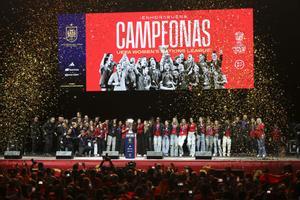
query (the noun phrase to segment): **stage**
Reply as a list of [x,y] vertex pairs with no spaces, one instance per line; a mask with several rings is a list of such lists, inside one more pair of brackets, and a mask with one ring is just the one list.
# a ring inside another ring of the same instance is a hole
[[[268,168],[271,172],[275,172],[277,173],[281,172],[284,166],[291,165],[294,170],[300,169],[300,160],[295,157],[287,157],[283,158],[267,157],[266,159],[262,159],[251,157],[213,157],[212,160],[201,160],[193,158],[187,157],[177,158],[179,157],[171,157],[160,159],[147,159],[144,157],[138,157],[134,159],[125,159],[124,157],[120,157],[120,159],[113,159],[112,161],[115,167],[124,167],[127,163],[131,161],[135,161],[137,168],[147,169],[155,164],[159,164],[167,167],[172,163],[180,170],[187,166],[191,167],[193,169],[198,171],[203,167],[209,167],[213,169],[221,170],[229,167],[234,170],[242,170],[248,172],[258,169],[264,169]],[[28,156],[23,156],[23,159],[4,159],[4,157],[0,157],[0,168],[13,168],[16,164],[21,165],[25,162],[29,165],[31,165],[31,159],[33,159],[37,162],[43,162],[46,167],[63,169],[67,169],[71,168],[76,163],[85,163],[86,168],[93,168],[98,165],[99,165],[102,160],[102,157],[76,157],[72,159],[57,159],[54,157]]]

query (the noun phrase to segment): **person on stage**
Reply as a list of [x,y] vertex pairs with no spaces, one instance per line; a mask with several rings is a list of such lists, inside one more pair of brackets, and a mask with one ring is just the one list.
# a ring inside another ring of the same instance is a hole
[[224,131],[223,139],[222,143],[223,147],[223,156],[226,157],[224,156],[230,157],[231,153],[231,125],[229,120],[225,120],[224,128],[223,132]]
[[113,60],[113,54],[109,53],[108,54],[104,54],[103,58],[101,62],[99,70],[100,76],[100,80],[99,82],[101,91],[105,91],[109,90],[109,87],[108,82],[113,72],[113,70],[115,63]]
[[213,145],[214,147],[213,156],[217,156],[217,155],[221,156],[223,155],[221,145],[222,138],[223,134],[222,136],[221,126],[218,120],[215,120],[214,124],[213,125]]
[[137,122],[137,155],[140,156],[138,155],[144,156],[145,152],[145,147],[144,140],[145,142],[144,136],[145,138],[144,129],[144,123],[140,120],[142,119],[138,119]]
[[234,119],[234,121],[232,123],[232,136],[231,134],[232,143],[231,150],[232,148],[232,153],[234,153],[238,155],[244,152],[241,152],[241,143],[240,145],[241,137],[241,124],[240,117],[236,116]]
[[63,150],[66,151],[72,151],[73,153],[73,143],[72,132],[72,128],[69,128],[66,133],[66,135],[64,135],[62,140],[63,142]]
[[163,131],[162,146],[162,151],[164,156],[169,156],[169,152],[170,142],[169,138],[171,131],[171,126],[169,124],[168,120],[167,121],[166,119],[163,127]]
[[63,136],[66,132],[67,127],[65,126],[64,125],[64,117],[60,116],[59,115],[58,120],[56,126],[56,136],[54,140],[54,147],[56,151],[61,150],[61,144]]
[[207,117],[206,124],[205,138],[206,142],[205,140],[206,147],[206,151],[208,151],[212,152],[212,148],[214,140],[213,133],[214,135],[213,130],[213,125],[209,117]]
[[82,119],[82,115],[81,112],[77,112],[76,115],[77,116],[72,119],[73,120],[77,122],[80,122],[78,121]]
[[[104,125],[105,124],[100,122],[96,129],[94,133],[94,137],[96,138],[97,144],[98,149],[97,156],[101,156],[103,151],[105,151],[105,144],[106,134],[106,130]],[[93,153],[96,154],[96,152]]]
[[125,143],[126,135],[128,134],[129,130],[129,124],[128,120],[126,120],[122,127],[122,131],[121,134],[122,132],[121,141],[121,155],[124,156],[125,152]]
[[47,157],[48,156],[53,152],[53,138],[56,133],[55,118],[53,117],[51,117],[50,120],[45,123],[42,128],[43,132],[44,132],[45,144],[44,153],[45,151]]
[[177,157],[178,155],[178,142],[179,126],[178,121],[176,117],[174,117],[172,121],[171,127],[170,140],[170,156],[173,157]]
[[272,145],[274,150],[274,154],[277,158],[279,156],[281,147],[282,147],[282,134],[280,129],[279,128],[277,124],[275,124],[272,129],[271,132]]
[[248,116],[244,114],[242,119],[240,123],[241,123],[241,133],[240,140],[239,142],[241,146],[240,151],[248,154],[248,153],[250,150],[248,145],[249,143],[249,123]]
[[256,132],[258,147],[258,153],[257,157],[261,157],[264,158],[266,157],[265,140],[266,135],[265,134],[265,127],[264,123],[263,123],[261,118],[257,118],[256,122],[257,124],[256,128]]
[[153,136],[154,150],[156,152],[161,152],[162,138],[163,126],[161,122],[160,123],[160,118],[158,117],[157,116],[156,121],[153,125],[153,134],[154,138]]
[[88,115],[84,115],[83,121],[84,123],[88,123],[89,121],[89,119]]
[[39,119],[36,115],[33,120],[33,122],[30,126],[31,143],[32,149],[31,148],[33,156],[34,155],[39,152],[38,151],[40,146],[40,144],[42,140],[42,129],[40,124]]
[[76,119],[78,120],[71,123],[72,125],[72,135],[71,133],[72,137],[73,145],[72,144],[73,148],[73,153],[76,154],[79,152],[79,140],[78,135],[80,134],[80,130],[79,126],[77,121],[79,120],[80,119],[82,118],[78,118]]
[[145,132],[147,139],[147,151],[153,151],[153,146],[154,148],[153,141],[153,126],[154,122],[152,117],[150,120],[144,122]]
[[196,133],[197,131],[196,140],[196,150],[199,151],[204,152],[205,150],[205,125],[203,117],[199,117],[198,123],[197,125],[197,129]]
[[62,127],[60,131],[61,131],[58,143],[58,150],[62,150],[66,149],[64,147],[64,138],[67,134],[69,128],[65,119],[63,123],[62,122]]
[[94,154],[92,144],[92,139],[90,135],[88,133],[85,127],[84,129],[82,129],[78,137],[79,139],[79,152],[81,156],[86,156],[84,155],[92,156],[90,155]]
[[195,153],[195,149],[196,145],[195,146],[196,140],[196,136],[195,136],[197,128],[196,122],[195,124],[193,118],[190,118],[190,122],[188,126],[188,133],[187,140],[187,144],[190,154],[191,157],[194,157]]
[[298,124],[300,123],[296,124],[293,130],[295,135],[296,143],[296,151],[297,159],[300,155],[300,124]]
[[145,155],[147,151],[151,151],[149,150],[153,147],[151,146],[153,145],[149,144],[152,139],[151,138],[152,132],[150,130],[150,124],[148,120],[144,120],[143,125],[144,123],[144,143],[143,141],[144,145],[144,153]]
[[121,154],[122,154],[121,150],[122,134],[122,121],[120,121],[122,120],[118,121],[117,131],[116,142],[116,151],[118,151],[120,155]]
[[249,145],[250,151],[249,151],[253,156],[254,154],[254,156],[258,154],[257,149],[258,149],[257,147],[256,130],[256,122],[255,118],[251,118],[249,125]]
[[88,131],[88,135],[90,136],[92,142],[92,146],[93,150],[92,149],[93,155],[93,156],[97,156],[98,152],[97,138],[95,136],[96,125],[95,124],[92,120],[90,120],[89,125],[87,127]]
[[118,126],[117,125],[117,119],[114,119],[112,123],[113,124],[109,124],[108,129],[107,143],[107,147],[106,151],[116,151],[116,146],[117,130]]
[[184,143],[186,139],[188,130],[188,126],[185,119],[182,119],[181,122],[180,126],[180,130],[178,139],[179,155],[181,157],[182,157],[184,153],[183,148]]

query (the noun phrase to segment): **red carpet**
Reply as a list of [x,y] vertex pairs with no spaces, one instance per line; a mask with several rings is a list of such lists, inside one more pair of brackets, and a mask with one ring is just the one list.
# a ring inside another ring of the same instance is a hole
[[[139,158],[135,160],[137,167],[143,169],[147,169],[152,166],[156,163],[160,163],[161,165],[168,166],[173,162],[177,168],[182,169],[186,166],[190,166],[193,170],[200,170],[204,166],[208,166],[214,169],[224,169],[227,167],[234,169],[244,170],[249,172],[258,169],[263,169],[267,168],[273,172],[280,172],[284,166],[288,165],[292,165],[295,170],[300,168],[300,159],[285,158],[281,159],[273,160],[259,160],[255,158],[215,158],[212,160],[196,160],[192,158],[172,158],[170,159],[166,158],[159,160],[148,160],[144,158]],[[33,157],[37,162],[43,162],[46,168],[47,167],[65,169],[71,168],[75,163],[82,163],[84,162],[87,168],[93,168],[101,162],[101,158],[78,158],[67,160],[57,160],[53,157],[46,158],[44,157]],[[25,162],[29,165],[31,164],[31,157],[23,157],[23,159],[15,160],[6,160],[0,157],[0,167],[10,168],[16,165],[16,164],[21,165]],[[117,159],[112,161],[116,167],[123,167],[131,160],[125,159]]]

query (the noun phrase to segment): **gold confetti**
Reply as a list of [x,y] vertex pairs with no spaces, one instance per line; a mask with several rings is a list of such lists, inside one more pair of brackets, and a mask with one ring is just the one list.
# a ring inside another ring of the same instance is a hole
[[[29,134],[28,129],[30,121],[37,114],[43,119],[53,114],[58,106],[59,90],[57,50],[57,30],[58,26],[57,21],[58,14],[66,13],[103,12],[129,11],[129,7],[135,8],[139,11],[157,10],[156,3],[139,2],[138,9],[134,2],[124,2],[90,1],[83,3],[75,3],[71,1],[24,1],[21,6],[12,9],[11,12],[16,14],[24,13],[18,20],[11,22],[14,27],[17,23],[22,27],[22,31],[16,32],[10,27],[0,27],[1,33],[5,35],[4,39],[0,39],[5,48],[2,54],[3,61],[3,83],[0,88],[4,93],[1,97],[0,136],[0,149],[4,150],[9,142],[21,145],[24,138]],[[176,91],[176,98],[166,108],[165,99],[160,99],[160,103],[155,103],[163,113],[168,112],[170,116],[187,117],[210,116],[215,119],[232,118],[237,115],[246,114],[255,117],[262,117],[266,124],[278,123],[281,127],[287,124],[287,100],[284,96],[285,92],[278,81],[278,75],[271,64],[271,60],[277,58],[271,46],[265,42],[271,35],[256,35],[255,40],[255,89],[240,89],[200,91],[195,89],[191,92]],[[160,9],[167,10],[201,9],[230,8],[238,6],[228,1],[179,1],[171,6],[169,2],[165,0],[160,3]],[[10,20],[2,15],[4,21]],[[154,106],[148,105],[149,109]]]

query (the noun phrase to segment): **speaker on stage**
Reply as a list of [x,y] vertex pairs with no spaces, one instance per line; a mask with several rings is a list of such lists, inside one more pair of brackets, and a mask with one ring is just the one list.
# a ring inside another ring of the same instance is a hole
[[112,159],[119,159],[119,151],[103,151],[102,154],[102,156],[106,156],[106,155]]
[[295,140],[289,140],[288,143],[288,149],[290,154],[294,154],[297,153],[297,141]]
[[7,159],[21,159],[22,157],[21,151],[5,151],[4,154],[4,158]]
[[74,156],[73,155],[72,151],[56,151],[56,159],[73,159]]
[[162,152],[148,151],[147,152],[147,159],[162,159],[163,157],[163,153]]
[[204,152],[197,151],[196,153],[195,151],[195,158],[198,159],[212,159],[212,152],[208,151],[204,151]]

